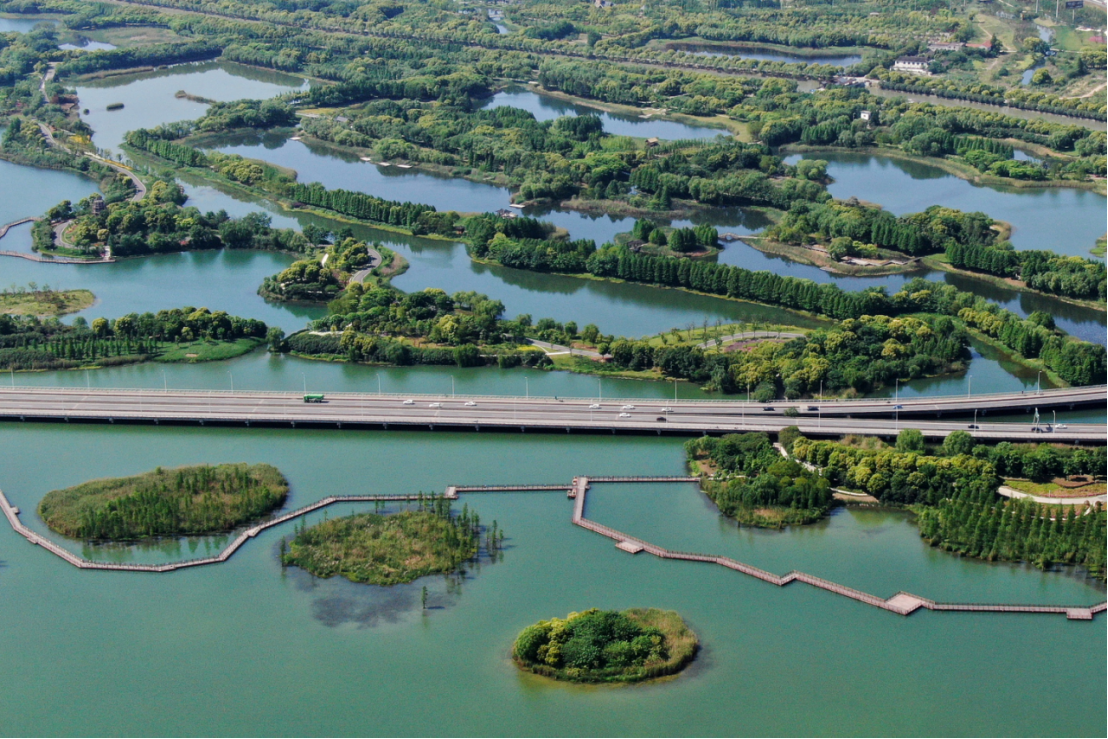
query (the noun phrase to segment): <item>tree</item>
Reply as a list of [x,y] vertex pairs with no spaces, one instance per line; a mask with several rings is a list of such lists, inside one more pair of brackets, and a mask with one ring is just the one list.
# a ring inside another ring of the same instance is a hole
[[974,439],[968,432],[959,430],[953,432],[947,436],[943,443],[942,448],[944,456],[956,456],[962,454],[971,454],[975,445]]
[[266,335],[266,339],[268,343],[270,352],[279,353],[283,351],[285,347],[285,332],[280,328],[275,326],[269,328]]
[[898,434],[896,442],[896,450],[899,452],[910,452],[923,453],[925,449],[924,437],[920,431],[916,429],[904,429]]

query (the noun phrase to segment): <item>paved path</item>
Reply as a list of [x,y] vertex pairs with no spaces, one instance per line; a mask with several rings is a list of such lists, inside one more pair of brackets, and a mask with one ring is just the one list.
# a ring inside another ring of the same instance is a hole
[[543,349],[545,353],[549,355],[568,354],[573,354],[594,359],[600,359],[605,356],[594,350],[574,348],[567,346],[559,345],[535,339],[527,339],[527,342],[532,345]]
[[1032,495],[1007,486],[999,486],[998,493],[1002,496],[1019,499],[1029,499],[1038,503],[1052,505],[1084,505],[1091,506],[1098,503],[1102,505],[1108,504],[1108,494],[1078,497],[1053,497]]
[[[742,332],[721,337],[717,340],[723,343],[733,341],[760,338],[782,338],[787,339],[800,338],[804,338],[805,334],[800,333],[769,331],[756,330],[752,331]],[[702,349],[715,348],[717,339],[713,339],[696,345],[696,347]]]
[[[491,429],[555,432],[641,433],[695,435],[759,431],[774,433],[793,425],[808,437],[857,434],[893,437],[905,426],[904,421],[877,414],[855,413],[851,403],[840,400],[826,405],[823,418],[784,416],[784,405],[764,411],[761,406],[734,401],[704,401],[648,399],[608,400],[536,397],[407,395],[328,393],[324,403],[304,403],[301,393],[262,392],[190,391],[161,392],[152,390],[0,387],[0,419],[203,424],[207,423],[335,426],[412,427],[476,430]],[[994,440],[1043,440],[1028,423],[980,423],[969,432],[976,438]],[[1106,424],[1073,424],[1050,435],[1052,441],[1104,444]],[[915,421],[910,424],[927,438],[940,439],[967,426],[963,421]]]
[[366,267],[354,273],[350,279],[350,283],[362,283],[369,276],[370,272],[381,264],[383,260],[382,254],[371,246],[366,245],[369,256],[369,261]]

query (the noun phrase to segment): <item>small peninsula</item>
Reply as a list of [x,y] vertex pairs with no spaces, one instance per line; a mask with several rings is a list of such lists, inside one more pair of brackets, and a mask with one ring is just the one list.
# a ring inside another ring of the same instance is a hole
[[622,611],[602,611],[594,608],[580,613],[571,613],[564,619],[555,618],[528,626],[518,635],[513,648],[513,659],[521,669],[559,680],[589,683],[637,682],[679,673],[693,660],[698,648],[698,639],[675,611],[635,608]]
[[[482,531],[478,517],[466,511],[457,517],[450,514],[449,501],[434,497],[421,510],[385,515],[366,513],[325,521],[301,530],[282,552],[282,564],[299,566],[317,577],[326,578],[340,575],[354,582],[385,586],[411,582],[426,575],[451,573],[478,554]],[[485,544],[491,555],[499,546],[504,534],[494,524],[485,530]]]
[[61,316],[81,311],[92,306],[96,299],[91,291],[83,289],[67,290],[52,290],[47,285],[40,288],[32,284],[26,288],[22,287],[6,288],[0,291],[0,315],[16,315],[50,317]]
[[104,541],[131,541],[165,536],[200,535],[227,531],[256,520],[278,508],[288,495],[288,481],[274,466],[239,464],[205,465],[155,470],[135,476],[94,480],[72,487],[47,493],[39,505],[39,514],[51,530],[68,537]]

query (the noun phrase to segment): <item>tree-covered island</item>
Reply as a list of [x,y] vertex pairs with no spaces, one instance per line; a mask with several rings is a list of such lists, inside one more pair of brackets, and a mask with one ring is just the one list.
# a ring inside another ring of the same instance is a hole
[[125,315],[112,320],[101,317],[90,321],[79,315],[71,324],[63,324],[56,318],[0,314],[0,370],[56,370],[113,366],[151,361],[172,362],[195,362],[227,359],[253,351],[265,342],[268,330],[265,323],[203,308],[186,307],[149,313]]
[[432,496],[420,501],[418,510],[386,515],[363,513],[325,521],[299,530],[291,541],[282,545],[281,564],[299,566],[317,577],[328,578],[338,575],[355,582],[386,586],[410,582],[427,575],[453,573],[478,554],[483,544],[488,554],[494,554],[502,546],[504,535],[495,520],[491,526],[482,527],[479,515],[464,508],[461,514],[452,514],[449,499]]
[[51,530],[69,537],[102,541],[131,541],[168,536],[197,535],[225,532],[259,519],[277,509],[288,495],[288,482],[278,469],[269,464],[231,464],[190,466],[173,469],[160,468],[135,476],[94,480],[72,487],[49,492],[39,504],[38,513]]
[[580,613],[571,613],[564,619],[554,618],[531,625],[520,632],[513,646],[512,656],[518,666],[530,672],[559,680],[587,683],[630,683],[676,674],[689,665],[695,657],[699,645],[697,638],[675,611],[635,608],[622,611],[602,611],[594,608]]

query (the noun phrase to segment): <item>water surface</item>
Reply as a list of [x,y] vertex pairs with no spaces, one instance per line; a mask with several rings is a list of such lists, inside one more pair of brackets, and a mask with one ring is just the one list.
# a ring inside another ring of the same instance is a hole
[[[81,116],[94,130],[93,142],[99,147],[119,154],[125,132],[141,128],[150,128],[166,123],[201,118],[208,105],[174,95],[181,90],[194,95],[218,101],[268,98],[309,87],[307,81],[300,77],[229,63],[206,62],[178,65],[154,72],[110,77],[82,82],[76,86],[81,108],[91,111]],[[109,111],[105,107],[115,103],[124,103],[124,109]]]
[[[13,638],[0,640],[0,661],[23,666],[0,699],[10,734],[390,734],[483,735],[1040,734],[1104,735],[1105,651],[1104,622],[1069,622],[1060,616],[919,613],[906,619],[798,584],[780,589],[714,566],[625,555],[607,539],[570,525],[571,504],[562,493],[469,495],[463,503],[508,533],[502,561],[472,567],[460,584],[436,576],[391,589],[313,578],[278,565],[279,540],[292,535],[291,525],[265,531],[223,565],[162,575],[80,571],[3,528],[0,532],[0,615]],[[132,474],[152,467],[242,460],[277,464],[291,481],[290,508],[336,493],[438,491],[456,482],[556,482],[578,474],[681,474],[683,466],[680,440],[641,438],[110,427],[0,424],[0,442],[7,453],[2,489],[36,529],[35,507],[45,492],[96,477]],[[885,596],[902,587],[941,599],[1089,604],[1104,599],[1103,591],[1072,575],[958,559],[924,546],[903,514],[841,510],[821,525],[783,532],[754,532],[724,522],[691,486],[597,486],[590,497],[589,516],[677,548],[733,553],[778,572],[800,567]],[[628,688],[572,687],[519,674],[508,658],[517,631],[535,621],[590,607],[653,606],[678,610],[699,636],[704,649],[690,670],[676,680]],[[137,552],[138,559],[201,556],[219,542],[172,542],[161,552]],[[1050,713],[1026,697],[1029,686],[1067,696],[1070,709]],[[805,710],[782,710],[781,695],[804,695]],[[443,686],[433,707],[428,711],[427,686]],[[429,590],[427,613],[418,606],[422,585]],[[706,710],[727,694],[729,710]]]

